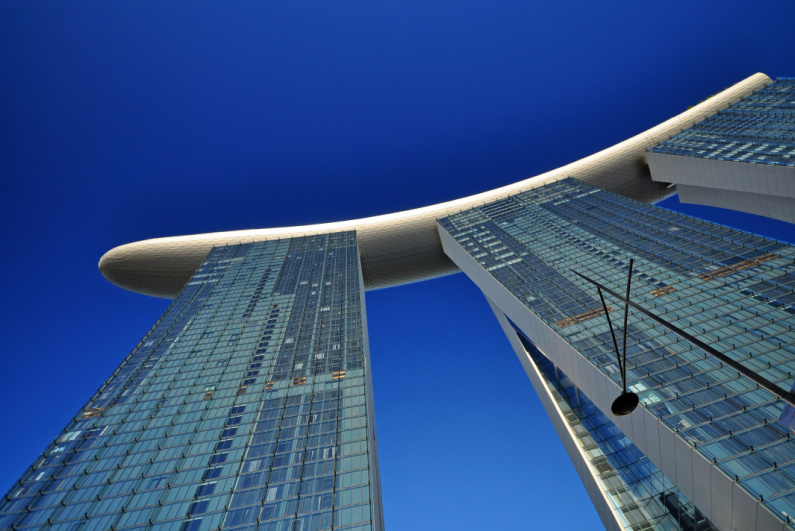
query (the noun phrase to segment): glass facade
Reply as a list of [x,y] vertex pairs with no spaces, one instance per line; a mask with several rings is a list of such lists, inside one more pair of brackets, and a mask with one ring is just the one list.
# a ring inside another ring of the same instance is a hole
[[[80,530],[85,529],[300,531],[377,531],[383,527],[362,275],[355,231],[214,248],[158,322],[81,411],[0,502],[0,529]],[[610,296],[605,310],[594,287],[576,273],[581,272],[621,293],[633,259],[633,301],[782,389],[795,389],[795,249],[787,244],[695,219],[619,196],[569,178],[440,219],[437,224],[483,269],[603,375],[618,384],[620,375],[605,314],[624,307]],[[633,314],[627,328],[627,386],[640,397],[642,407],[794,530],[795,524],[795,408],[660,324]],[[517,328],[518,335],[584,454],[596,479],[624,529],[709,530],[714,526],[593,402]],[[795,78],[781,79],[650,150],[660,153],[795,167]]]
[[650,151],[660,153],[744,162],[795,166],[795,78],[779,78],[775,82],[654,147]]
[[586,458],[600,488],[606,495],[623,528],[634,531],[651,530],[666,530],[711,531],[716,529],[693,504],[674,485],[593,403],[567,376],[539,351],[521,331],[513,326],[525,350],[541,374],[543,382],[555,401],[571,431],[576,435],[576,441]]
[[[625,288],[629,259],[635,259],[632,300],[783,388],[792,388],[795,360],[795,249],[787,244],[713,224],[621,197],[570,178],[441,219],[438,224],[487,272],[558,335],[611,380],[618,383],[619,373],[609,329],[596,289],[573,271],[582,272],[622,293]],[[792,429],[780,421],[784,402],[658,324],[631,313],[628,328],[627,356],[629,388],[640,396],[642,406],[733,479],[754,498],[762,501],[784,520],[795,513],[795,441],[791,439]],[[606,298],[610,312],[623,308],[622,302]]]
[[282,531],[316,531],[328,529],[367,531],[382,528],[362,281],[355,232],[349,232],[214,248],[155,326],[68,426],[0,502],[0,529],[121,529],[184,530],[227,529]]

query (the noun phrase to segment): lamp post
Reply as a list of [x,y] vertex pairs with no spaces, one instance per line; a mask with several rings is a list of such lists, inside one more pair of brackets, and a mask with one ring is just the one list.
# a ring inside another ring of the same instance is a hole
[[[626,297],[622,298],[619,294],[602,284],[576,271],[571,270],[580,277],[597,287],[609,325],[621,373],[623,392],[613,403],[611,409],[616,416],[622,416],[630,413],[637,407],[639,400],[637,394],[627,391],[626,372],[626,342],[628,310],[630,306],[652,320],[665,327],[700,349],[741,374],[749,378],[762,388],[766,389],[790,405],[795,406],[795,394],[780,387],[700,340],[669,322],[654,314],[629,299],[631,279],[634,259],[630,259],[629,276],[627,283]],[[603,291],[625,303],[624,327],[623,362],[619,351],[608,310],[603,295]]]

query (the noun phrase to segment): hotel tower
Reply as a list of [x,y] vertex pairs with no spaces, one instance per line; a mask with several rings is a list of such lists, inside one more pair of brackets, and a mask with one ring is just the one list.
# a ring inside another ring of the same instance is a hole
[[[735,209],[795,223],[795,80],[756,74],[656,127],[585,159],[506,187],[438,205],[364,219],[310,226],[216,233],[148,240],[120,246],[102,256],[99,270],[112,283],[138,293],[173,299],[170,307],[0,502],[0,529],[117,530],[375,531],[384,529],[364,293],[461,271],[480,288],[524,367],[607,530],[795,530],[795,280],[795,247],[662,209],[652,204],[677,190],[683,201]],[[638,397],[639,405],[627,415],[615,415],[610,406],[624,391]],[[626,336],[626,358],[615,355]]]

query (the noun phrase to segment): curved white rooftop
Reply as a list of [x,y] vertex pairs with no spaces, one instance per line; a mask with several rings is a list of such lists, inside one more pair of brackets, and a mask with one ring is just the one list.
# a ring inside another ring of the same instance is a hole
[[174,298],[214,246],[270,240],[355,229],[359,242],[365,288],[371,290],[413,282],[453,273],[459,269],[443,253],[436,225],[436,219],[567,177],[573,177],[619,194],[647,202],[657,201],[667,195],[666,183],[652,182],[645,156],[647,149],[739,100],[773,81],[764,74],[758,73],[659,125],[607,149],[549,172],[506,186],[464,198],[417,209],[355,220],[296,227],[245,230],[151,239],[123,245],[110,250],[100,259],[99,269],[110,282],[131,291],[164,298]]

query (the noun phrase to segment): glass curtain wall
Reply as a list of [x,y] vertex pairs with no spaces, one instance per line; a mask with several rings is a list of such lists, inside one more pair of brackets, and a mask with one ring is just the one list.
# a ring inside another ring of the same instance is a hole
[[558,368],[514,325],[514,329],[525,351],[541,374],[543,383],[556,403],[588,462],[601,491],[605,493],[620,522],[623,529],[634,531],[659,530],[713,531],[717,529],[674,485],[578,387]]
[[[572,179],[566,179],[439,220],[440,227],[456,240],[473,258],[524,305],[617,385],[620,377],[609,329],[596,289],[574,272],[581,272],[621,293],[625,289],[630,258],[635,260],[632,300],[788,391],[792,387],[795,362],[795,250],[787,244],[713,224],[622,197]],[[784,401],[654,322],[631,313],[628,327],[627,376],[630,389],[640,396],[641,404],[755,497],[770,507],[785,520],[795,513],[795,441],[787,422],[780,422]],[[618,315],[624,304],[608,297],[608,310]]]
[[361,531],[380,529],[380,502],[361,273],[355,233],[349,232],[215,248],[150,332],[0,503],[0,529],[124,529],[181,530],[227,529],[283,531],[338,529]]
[[771,84],[712,116],[652,148],[653,152],[704,158],[778,165],[795,166],[795,78],[780,78]]

